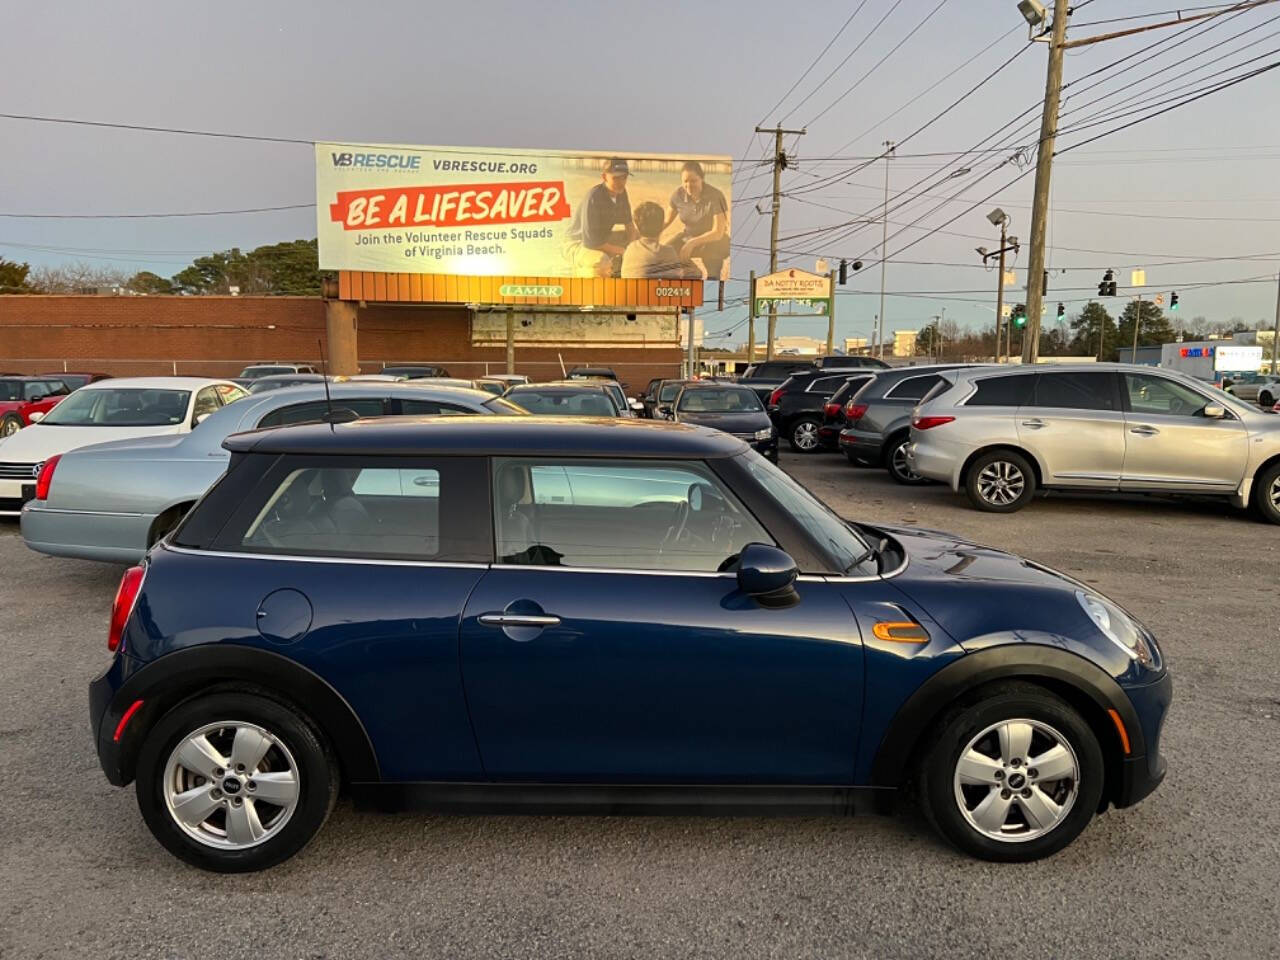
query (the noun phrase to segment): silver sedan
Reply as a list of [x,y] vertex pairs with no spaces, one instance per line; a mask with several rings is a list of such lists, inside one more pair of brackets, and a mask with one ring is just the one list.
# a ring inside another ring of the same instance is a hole
[[[42,553],[117,563],[136,563],[153,544],[174,528],[192,505],[224,472],[230,459],[221,442],[233,433],[323,419],[328,409],[323,383],[281,389],[243,398],[210,415],[188,434],[101,443],[65,453],[56,465],[46,499],[28,501],[21,514],[21,531],[27,546]],[[351,382],[330,384],[332,404],[337,417],[399,415],[502,414],[524,415],[524,411],[499,397],[478,390],[434,385],[430,383]]]

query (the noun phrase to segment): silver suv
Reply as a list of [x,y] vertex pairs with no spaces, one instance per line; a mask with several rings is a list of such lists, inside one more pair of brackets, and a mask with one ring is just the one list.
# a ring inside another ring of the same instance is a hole
[[1180,373],[1152,367],[1121,364],[1083,364],[1003,370],[990,367],[950,371],[914,411],[907,460],[913,472],[966,491],[974,507],[990,512],[1014,512],[1027,504],[1038,488],[1221,495],[1240,508],[1252,503],[1264,519],[1280,524],[1280,417],[1258,411],[1241,400]]

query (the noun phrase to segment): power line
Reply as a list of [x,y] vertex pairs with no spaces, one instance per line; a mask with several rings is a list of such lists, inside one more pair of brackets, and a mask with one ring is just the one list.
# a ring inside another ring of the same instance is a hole
[[[781,105],[797,88],[822,59],[849,26],[866,4],[867,0],[862,0],[848,17],[840,28],[831,38],[823,49],[780,99],[765,114],[756,126],[765,126],[768,116],[778,109]],[[783,121],[779,120],[779,124]]]

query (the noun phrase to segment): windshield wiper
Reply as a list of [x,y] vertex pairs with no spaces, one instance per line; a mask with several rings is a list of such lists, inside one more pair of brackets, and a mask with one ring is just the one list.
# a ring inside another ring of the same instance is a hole
[[869,560],[874,559],[878,561],[888,547],[890,542],[888,538],[881,537],[876,541],[875,545],[870,547],[862,554],[853,561],[845,568],[844,573],[848,574],[857,567]]

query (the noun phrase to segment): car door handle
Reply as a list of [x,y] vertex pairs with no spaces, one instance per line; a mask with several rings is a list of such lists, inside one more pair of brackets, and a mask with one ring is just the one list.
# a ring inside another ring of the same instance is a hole
[[1159,430],[1150,426],[1141,426],[1130,429],[1130,432],[1137,435],[1144,436],[1154,436],[1159,434]]
[[500,612],[480,615],[477,620],[484,625],[502,627],[537,627],[541,628],[557,626],[561,623],[561,618],[551,615],[510,614]]
[[1021,425],[1027,427],[1034,429],[1039,429],[1045,427],[1046,425],[1043,420],[1037,418],[1026,420],[1021,421]]

